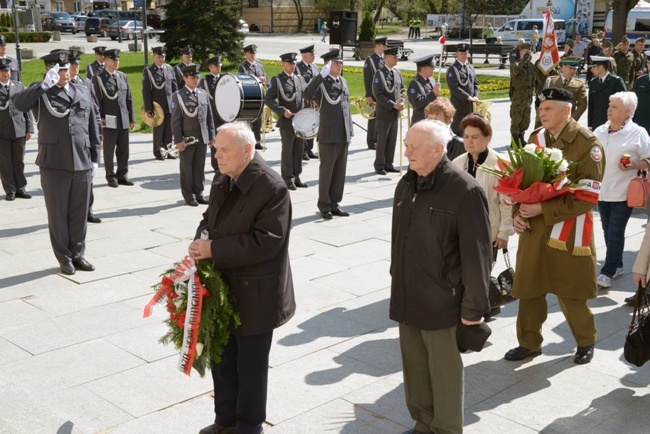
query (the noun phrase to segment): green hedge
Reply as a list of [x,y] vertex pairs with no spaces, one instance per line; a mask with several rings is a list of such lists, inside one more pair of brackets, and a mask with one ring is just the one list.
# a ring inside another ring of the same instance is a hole
[[[19,38],[21,43],[30,43],[49,42],[51,38],[52,32],[19,32]],[[7,39],[7,43],[16,43],[15,33],[11,32],[1,32],[0,34],[4,35]]]

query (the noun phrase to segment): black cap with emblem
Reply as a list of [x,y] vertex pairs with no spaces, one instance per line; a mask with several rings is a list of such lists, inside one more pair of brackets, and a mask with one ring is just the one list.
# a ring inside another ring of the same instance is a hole
[[251,44],[244,47],[244,52],[251,53],[257,53],[257,47],[255,44]]
[[44,61],[46,67],[50,68],[54,66],[58,64],[60,69],[68,69],[69,67],[68,59],[69,53],[67,50],[60,50],[48,54],[40,58]]
[[460,43],[456,45],[456,51],[459,52],[467,52],[471,49],[470,48],[469,44],[465,43]]
[[379,38],[375,38],[374,41],[375,44],[380,44],[386,46],[387,44],[387,37],[377,37]]
[[164,46],[153,47],[152,50],[153,54],[162,56],[166,56],[166,47]]
[[69,52],[68,59],[70,63],[79,64],[81,63],[81,58],[80,60],[81,53],[82,55],[81,50],[74,48],[76,49],[71,49]]
[[103,55],[103,54],[107,47],[103,46],[97,46],[93,48],[95,54]]
[[190,64],[192,65],[185,66],[182,68],[182,72],[184,76],[189,76],[200,77],[200,65],[196,64]]
[[384,52],[384,56],[389,55],[398,56],[399,48],[400,47],[390,47],[392,48],[387,48]]
[[108,49],[103,52],[104,57],[110,59],[114,60],[118,60],[120,59],[119,56],[120,50],[118,49]]
[[431,54],[430,55],[426,55],[418,58],[414,60],[414,63],[416,63],[416,66],[419,67],[435,66],[434,56],[435,55]]
[[296,62],[297,54],[298,53],[285,53],[280,56],[282,62],[294,63]]
[[555,101],[566,102],[573,103],[573,96],[571,92],[565,89],[561,88],[557,88],[551,87],[544,90],[537,95],[539,102],[548,101]]
[[309,46],[301,48],[299,50],[301,54],[308,53],[315,53],[315,46],[313,45],[309,45]]
[[207,60],[207,63],[210,64],[218,66],[222,66],[222,59],[220,55],[215,55]]
[[331,49],[330,51],[320,56],[324,61],[326,63],[331,60],[337,61],[339,62],[343,62],[343,58],[341,57],[340,50],[338,49]]
[[192,47],[190,46],[185,46],[180,50],[181,54],[188,55],[193,55],[194,51]]
[[11,59],[5,58],[0,58],[0,70],[11,70],[11,63],[12,63]]

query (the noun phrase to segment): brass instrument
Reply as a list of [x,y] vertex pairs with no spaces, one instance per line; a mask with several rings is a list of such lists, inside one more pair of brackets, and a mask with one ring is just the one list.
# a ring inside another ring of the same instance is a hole
[[489,109],[492,104],[492,102],[484,101],[474,101],[472,105],[473,111],[475,113],[477,113],[485,117],[489,124],[490,122],[491,124],[491,115],[489,111]]
[[165,116],[162,107],[158,103],[154,101],[152,105],[153,109],[153,117],[150,117],[146,111],[144,106],[142,106],[141,111],[141,117],[144,123],[150,127],[154,128],[160,126],[163,122]]
[[403,171],[403,140],[402,121],[405,116],[407,116],[408,128],[410,128],[410,118],[411,120],[410,111],[410,103],[408,99],[407,89],[403,87],[400,91],[400,95],[399,102],[403,103],[406,109],[406,114],[404,110],[400,111],[399,127],[400,147],[400,176]]
[[[170,154],[178,159],[180,152],[173,141],[164,147],[160,148],[160,152],[164,159],[168,154]],[[195,137],[191,136],[189,137],[184,137],[184,141],[187,146],[194,145],[199,141]]]
[[374,101],[369,104],[365,97],[352,97],[352,103],[358,110],[361,115],[366,119],[370,120],[375,118],[376,103]]
[[[263,110],[261,130],[265,133],[271,133],[274,129],[273,111],[269,107],[265,105]],[[268,85],[265,81],[263,85],[264,94],[265,96],[268,89]]]

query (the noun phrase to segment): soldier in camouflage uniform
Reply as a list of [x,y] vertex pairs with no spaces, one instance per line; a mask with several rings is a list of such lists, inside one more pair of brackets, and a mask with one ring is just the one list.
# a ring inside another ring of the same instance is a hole
[[628,89],[630,89],[635,79],[635,71],[633,70],[634,60],[634,55],[629,50],[630,43],[628,38],[624,35],[612,56],[617,66],[617,70],[618,74],[623,80]]
[[531,62],[531,53],[530,55],[531,44],[525,43],[519,47],[519,59],[516,59],[510,66],[510,95],[511,103],[510,110],[511,126],[510,128],[512,137],[518,141],[525,142],[524,135],[530,124],[530,119],[532,96],[534,73],[535,66]]

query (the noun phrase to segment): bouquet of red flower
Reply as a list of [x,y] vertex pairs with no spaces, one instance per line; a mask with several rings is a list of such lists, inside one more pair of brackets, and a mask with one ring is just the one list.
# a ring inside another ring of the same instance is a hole
[[165,345],[172,343],[180,350],[179,369],[189,376],[193,367],[202,378],[205,374],[205,370],[210,368],[210,361],[219,362],[224,348],[230,337],[232,330],[240,324],[239,314],[234,309],[234,297],[221,278],[220,274],[214,267],[214,262],[210,259],[201,260],[197,263],[187,255],[182,261],[176,263],[162,274],[161,282],[153,286],[157,292],[145,307],[144,318],[150,316],[154,305],[165,300],[169,316],[165,321],[169,331],[159,340]]

